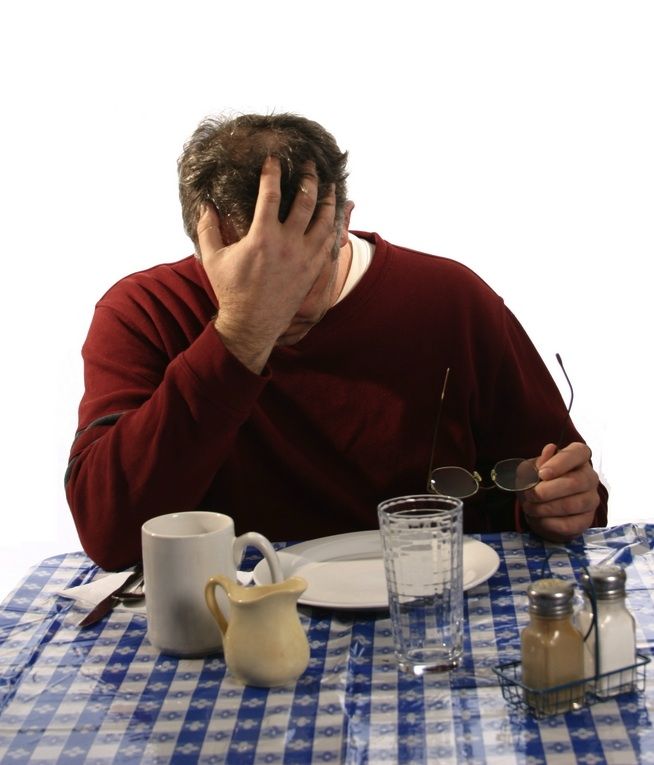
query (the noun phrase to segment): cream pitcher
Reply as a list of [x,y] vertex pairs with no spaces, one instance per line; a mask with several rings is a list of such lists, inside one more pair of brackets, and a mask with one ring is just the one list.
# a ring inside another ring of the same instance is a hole
[[[291,683],[298,679],[308,665],[310,652],[306,634],[300,622],[297,607],[297,600],[307,587],[307,581],[300,577],[291,577],[276,584],[246,587],[225,576],[219,575],[209,578],[205,588],[206,602],[222,633],[225,662],[233,676],[246,685],[272,687]],[[225,616],[216,599],[215,586],[221,587],[226,593],[229,603],[229,621]]]

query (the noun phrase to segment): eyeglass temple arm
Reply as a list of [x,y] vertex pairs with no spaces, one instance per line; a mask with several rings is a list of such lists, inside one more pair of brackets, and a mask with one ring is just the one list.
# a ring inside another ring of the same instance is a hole
[[449,366],[446,370],[441,393],[435,421],[433,433],[430,458],[427,476],[427,491],[431,493],[431,478],[433,467],[438,433],[441,414],[446,391],[447,384],[450,372]]
[[574,393],[572,385],[564,366],[561,357],[559,353],[555,353],[556,357],[558,363],[562,370],[570,390],[570,399],[565,418],[563,422],[559,436],[556,442],[556,448],[557,452],[560,450],[566,427],[570,419],[570,413],[574,398]]
[[[431,477],[433,469],[437,439],[441,415],[448,381],[450,372],[449,366],[446,370],[441,393],[434,426],[429,466],[427,476],[427,491],[431,493]],[[558,363],[562,370],[570,390],[570,400],[556,445],[557,451],[560,450],[566,427],[570,418],[570,413],[574,398],[574,390],[559,353],[555,354]]]

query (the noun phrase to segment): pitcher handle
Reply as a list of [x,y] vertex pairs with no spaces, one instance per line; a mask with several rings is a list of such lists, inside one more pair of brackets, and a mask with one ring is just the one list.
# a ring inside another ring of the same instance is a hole
[[232,581],[228,577],[217,575],[211,577],[207,582],[205,586],[205,599],[208,607],[217,622],[223,636],[227,633],[228,622],[220,608],[215,595],[215,587],[220,586],[228,594]]
[[247,532],[235,538],[233,546],[234,562],[238,569],[245,549],[248,545],[255,546],[263,555],[268,564],[271,575],[271,582],[276,583],[283,581],[284,577],[277,554],[272,545],[266,537],[257,532]]

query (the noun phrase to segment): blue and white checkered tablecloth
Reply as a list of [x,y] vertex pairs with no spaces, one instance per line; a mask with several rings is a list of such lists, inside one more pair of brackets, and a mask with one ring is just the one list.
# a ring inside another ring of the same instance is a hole
[[[506,704],[492,666],[519,658],[519,632],[527,620],[525,591],[530,581],[548,573],[571,578],[585,559],[595,562],[625,540],[625,528],[590,532],[566,551],[515,533],[478,537],[498,551],[502,563],[494,577],[466,593],[465,664],[451,674],[416,678],[396,671],[388,613],[301,609],[311,648],[310,667],[294,686],[269,690],[240,686],[227,672],[222,657],[200,660],[179,660],[161,655],[147,642],[145,617],[118,610],[91,629],[78,630],[79,608],[56,591],[92,579],[99,571],[81,552],[49,558],[32,571],[0,608],[0,760],[3,764],[150,763],[461,763],[627,765],[631,763],[654,763],[654,733],[649,716],[654,690],[626,695],[573,712],[538,720]],[[649,655],[654,644],[654,553],[635,556],[628,567],[629,604],[637,619],[639,651]]]

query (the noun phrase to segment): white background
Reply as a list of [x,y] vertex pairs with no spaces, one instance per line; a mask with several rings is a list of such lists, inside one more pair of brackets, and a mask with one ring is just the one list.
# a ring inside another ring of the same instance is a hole
[[176,161],[183,144],[203,116],[224,111],[295,111],[322,122],[350,153],[350,196],[356,203],[352,227],[377,231],[391,241],[455,258],[472,267],[499,292],[525,325],[567,396],[553,354],[561,352],[575,387],[574,419],[594,449],[596,464],[612,492],[609,522],[651,518],[649,436],[652,429],[650,359],[653,307],[648,268],[654,249],[654,5],[649,2],[528,2],[359,2],[355,0],[250,2],[28,2],[3,2],[0,17],[1,255],[0,287],[2,378],[0,596],[42,557],[80,548],[63,494],[63,478],[82,388],[80,350],[97,298],[124,274],[189,254],[177,200]]

